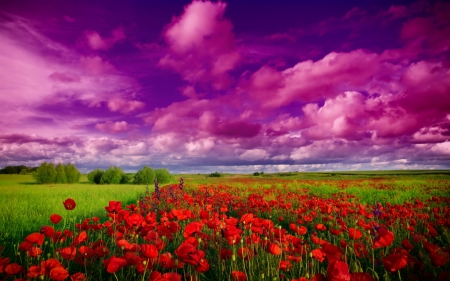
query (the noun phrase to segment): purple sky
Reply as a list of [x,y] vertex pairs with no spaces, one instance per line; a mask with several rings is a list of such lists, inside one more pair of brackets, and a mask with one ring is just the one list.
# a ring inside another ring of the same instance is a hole
[[74,163],[84,172],[96,168],[117,165],[128,171],[136,170],[145,165],[168,168],[172,172],[229,172],[329,170],[415,169],[450,169],[450,2],[424,1],[269,1],[192,2],[188,1],[44,1],[2,0],[0,8],[0,165],[37,165],[44,161]]

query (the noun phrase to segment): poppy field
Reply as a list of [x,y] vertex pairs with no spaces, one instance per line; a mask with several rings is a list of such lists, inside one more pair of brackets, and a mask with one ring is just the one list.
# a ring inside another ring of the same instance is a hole
[[190,280],[338,280],[450,280],[450,203],[450,178],[446,175],[409,176],[349,177],[342,175],[319,175],[306,179],[295,175],[291,177],[230,177],[211,179],[195,176],[180,178],[179,182],[163,186],[141,187],[142,193],[131,203],[113,199],[100,206],[103,213],[81,218],[74,214],[87,198],[70,196],[58,203],[57,210],[39,219],[39,225],[16,242],[0,245],[0,280]]

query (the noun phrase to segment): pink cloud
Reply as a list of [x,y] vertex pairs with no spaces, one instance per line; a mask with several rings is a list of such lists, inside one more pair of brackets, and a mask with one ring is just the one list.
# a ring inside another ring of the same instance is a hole
[[160,60],[159,65],[170,68],[181,74],[184,80],[194,83],[210,83],[214,89],[222,89],[228,86],[230,82],[230,78],[226,73],[235,67],[240,58],[239,54],[235,48],[231,22],[226,20],[223,16],[227,4],[221,2],[215,3],[208,1],[204,2],[200,1],[195,1],[186,7],[183,15],[173,20],[166,30],[164,34],[165,39],[170,48],[170,52]]
[[265,107],[272,108],[290,104],[293,100],[306,101],[313,101],[325,98],[331,98],[346,90],[357,90],[365,88],[379,72],[382,67],[380,59],[378,55],[373,53],[368,53],[361,50],[358,50],[347,53],[330,53],[321,60],[314,62],[310,60],[301,62],[292,67],[280,72],[274,69],[263,67],[252,75],[248,81],[242,83],[241,87]]
[[53,72],[49,77],[50,79],[64,83],[80,82],[80,77],[76,74],[71,73],[67,72],[65,73],[57,72]]
[[107,105],[109,109],[113,112],[120,112],[126,114],[142,109],[145,107],[145,103],[135,100],[126,100],[119,98],[114,98],[110,100],[109,100]]
[[116,121],[118,122],[106,121],[108,122],[101,123],[97,123],[94,127],[101,131],[107,133],[111,133],[113,134],[125,132],[129,130],[134,127],[133,125],[129,125],[126,121]]
[[405,6],[400,6],[402,5],[396,6],[398,5],[392,5],[385,14],[391,16],[392,20],[393,19],[401,18],[406,16],[408,12],[408,8]]
[[80,42],[80,44],[87,44],[91,49],[96,50],[105,50],[109,49],[117,43],[125,39],[126,35],[123,29],[124,28],[119,27],[111,32],[111,36],[106,38],[102,37],[98,32],[94,31],[85,31],[83,41],[84,39],[84,43]]

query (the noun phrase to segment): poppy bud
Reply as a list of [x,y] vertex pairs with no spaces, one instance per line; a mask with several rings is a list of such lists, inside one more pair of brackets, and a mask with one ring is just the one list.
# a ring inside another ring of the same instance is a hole
[[307,272],[305,276],[308,280],[310,277],[309,273]]
[[236,257],[233,253],[232,257],[232,261],[236,261]]
[[198,243],[201,243],[202,241],[203,240],[199,237],[198,239]]
[[44,280],[45,276],[43,275],[42,275],[38,277],[42,280]]
[[147,263],[147,261],[145,259],[143,262],[143,265],[146,265]]
[[261,279],[264,279],[265,277],[264,273],[261,274]]
[[313,256],[312,252],[310,252],[309,255],[310,258],[314,257]]

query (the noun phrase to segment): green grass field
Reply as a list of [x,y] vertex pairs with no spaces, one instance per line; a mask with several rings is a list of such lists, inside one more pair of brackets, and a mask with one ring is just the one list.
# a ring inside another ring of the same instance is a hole
[[[222,206],[224,197],[235,198],[232,204],[236,210],[230,211],[230,215],[239,218],[246,207],[250,195],[264,194],[265,202],[275,202],[279,200],[282,204],[292,200],[290,209],[283,209],[275,204],[269,214],[265,210],[255,213],[258,217],[273,220],[280,228],[289,229],[289,223],[296,222],[298,216],[291,209],[300,209],[323,200],[327,202],[336,202],[345,198],[346,205],[351,206],[359,211],[358,206],[365,205],[369,210],[379,202],[384,206],[394,209],[415,206],[422,204],[439,204],[429,199],[434,196],[450,198],[450,171],[377,171],[370,172],[278,173],[259,176],[247,175],[224,174],[220,177],[210,177],[198,174],[182,175],[185,182],[185,191],[198,200],[210,200],[208,190],[213,193],[224,192],[213,197],[217,209]],[[140,195],[145,193],[146,187],[142,185],[125,184],[119,185],[95,185],[88,182],[84,175],[78,184],[36,184],[30,175],[0,175],[0,244],[3,248],[2,256],[14,257],[14,261],[21,263],[26,254],[17,252],[18,246],[28,234],[39,231],[44,225],[52,225],[49,219],[50,215],[55,213],[61,215],[65,221],[55,226],[55,230],[74,229],[74,223],[79,223],[87,218],[98,217],[104,223],[106,212],[104,208],[110,200],[121,201],[123,207],[132,203],[136,204]],[[279,258],[268,254],[261,254],[260,264],[253,264],[254,271],[246,272],[250,275],[268,267],[265,257],[271,259],[273,272],[267,272],[267,276],[279,276]],[[401,224],[397,223],[390,227],[396,234],[396,245],[404,238],[410,239],[409,233],[403,229]],[[434,242],[448,246],[448,231],[437,226],[440,235]],[[155,209],[170,210],[171,198],[165,188],[166,196]],[[218,276],[216,280],[232,280],[223,278],[230,275],[214,267],[208,276]],[[62,202],[69,197],[77,202],[76,209],[69,211],[65,209]],[[180,232],[176,241],[168,246],[165,250],[173,253],[183,240]],[[102,269],[93,274],[85,269],[85,274],[91,276],[86,280],[101,280]],[[190,208],[195,212],[199,211],[197,205],[184,200],[179,208]],[[103,238],[104,232],[89,231],[90,243],[99,237]],[[123,269],[119,274],[132,274],[119,280],[136,280],[131,277],[136,275],[131,267],[131,271]],[[325,222],[320,216],[309,224],[309,233],[314,231],[315,224]],[[347,218],[349,227],[355,227],[357,212],[353,212],[351,216]],[[109,249],[121,253],[113,241],[106,237]],[[318,263],[309,269],[312,273],[326,268]],[[350,252],[348,264],[353,266],[357,259]],[[417,230],[425,233],[425,224],[421,221],[417,226]],[[218,249],[209,252],[209,260],[218,255]],[[364,267],[374,269],[372,262],[365,262]],[[316,206],[313,213],[322,215],[321,209]],[[430,212],[430,208],[426,209],[417,208],[417,212]],[[306,274],[301,265],[297,276]],[[327,232],[327,239],[336,242],[334,237]],[[232,263],[228,269],[238,269],[237,264]],[[325,212],[328,227],[333,226]],[[359,216],[363,220],[371,221],[378,218],[369,219],[363,216]],[[172,183],[176,183],[180,175],[175,175]],[[242,266],[244,270],[250,267],[250,263]],[[336,209],[334,214],[340,216],[340,211]],[[126,237],[131,241],[138,238],[133,235],[134,238]],[[154,187],[150,185],[149,190],[153,193]],[[180,222],[182,227],[186,226],[186,222]],[[436,275],[441,271],[432,269]],[[113,276],[109,276],[106,280],[113,280]],[[305,266],[309,262],[306,255]],[[381,267],[376,269],[383,274]],[[308,225],[305,218],[303,224]],[[311,212],[303,210],[305,214]],[[46,248],[47,243],[41,247]]]
[[[122,201],[126,205],[136,202],[140,194],[145,193],[145,186],[141,185],[93,185],[88,182],[86,176],[82,176],[80,182],[76,184],[44,184],[40,185],[35,183],[31,175],[0,175],[0,245],[7,245],[13,243],[20,243],[22,238],[30,233],[38,231],[43,225],[51,225],[49,218],[51,214],[56,213],[60,215],[64,218],[70,211],[70,217],[80,221],[86,218],[91,218],[95,216],[104,217],[105,211],[104,207],[107,206],[110,200]],[[73,198],[77,204],[76,208],[72,211],[65,210],[62,202],[68,198]]]
[[[69,215],[78,222],[86,218],[98,217],[102,218],[105,213],[104,208],[110,200],[122,201],[124,205],[135,203],[141,194],[145,193],[145,186],[132,184],[110,185],[94,185],[89,183],[84,174],[78,184],[36,184],[31,175],[0,175],[0,245],[17,244],[28,234],[39,230],[42,226],[51,224],[49,218],[51,214],[56,213],[62,216]],[[291,173],[268,174],[261,176],[226,174],[216,178],[198,174],[182,175],[187,185],[230,184],[234,186],[264,186],[268,188],[285,188],[292,190],[299,188],[306,189],[311,194],[315,194],[321,197],[329,197],[338,192],[344,191],[354,195],[364,203],[372,203],[379,201],[394,203],[401,203],[415,199],[426,199],[434,195],[441,195],[450,197],[450,171],[376,171],[375,172]],[[72,198],[78,203],[74,211],[65,211],[62,202],[68,198]],[[178,179],[180,175],[175,175],[173,179]],[[152,185],[149,190],[154,190]]]

